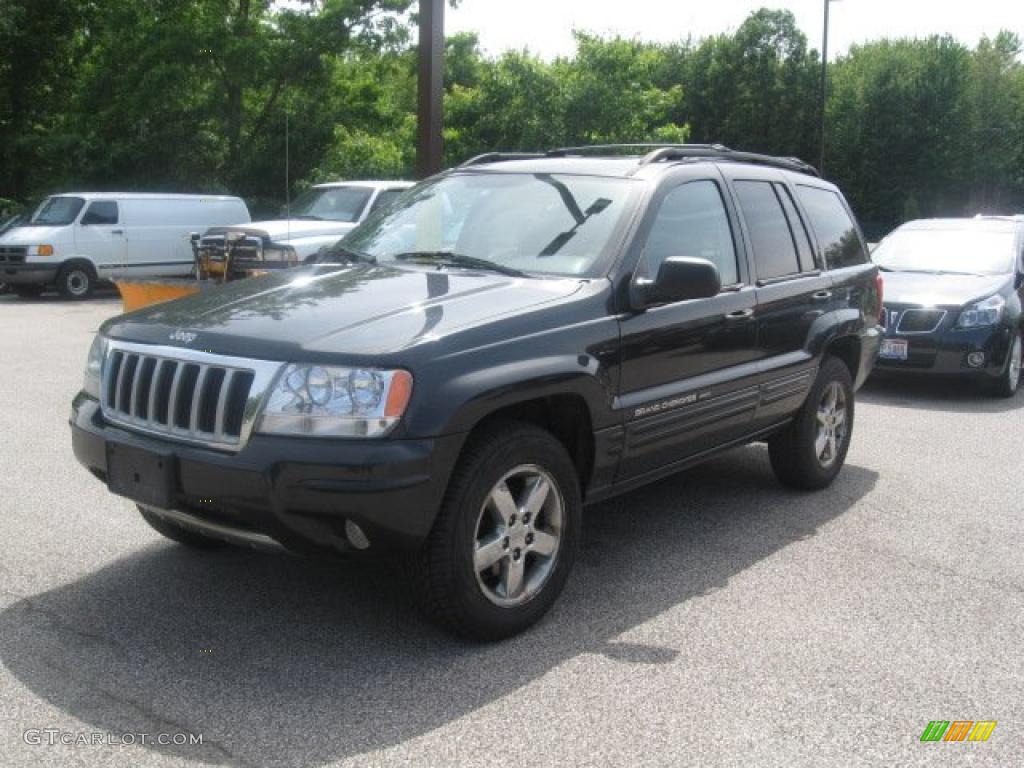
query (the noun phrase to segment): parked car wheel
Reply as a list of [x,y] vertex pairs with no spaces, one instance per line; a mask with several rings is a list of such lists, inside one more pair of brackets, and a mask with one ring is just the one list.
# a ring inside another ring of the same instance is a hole
[[10,290],[15,294],[21,298],[35,298],[40,296],[44,290],[44,286],[40,285],[26,284],[15,284],[9,286]]
[[1010,343],[1007,359],[1004,371],[991,387],[992,394],[998,397],[1010,398],[1014,396],[1019,388],[1022,366],[1022,358],[1024,358],[1024,351],[1022,351],[1022,339],[1019,331],[1014,333]]
[[581,522],[581,497],[575,468],[564,447],[550,433],[530,424],[510,422],[498,424],[471,438],[456,469],[429,539],[412,561],[411,578],[430,617],[464,637],[493,641],[519,633],[545,615],[564,587],[575,558]]
[[83,263],[72,262],[63,266],[57,274],[56,283],[57,289],[64,298],[82,299],[87,298],[93,293],[97,277],[91,266]]
[[204,549],[208,550],[226,547],[227,543],[187,529],[166,520],[145,507],[139,505],[138,509],[145,521],[155,530],[166,538],[183,545],[196,549]]
[[769,439],[768,444],[771,465],[778,479],[787,486],[807,490],[816,490],[828,486],[834,479],[844,463],[849,448],[854,422],[854,392],[850,371],[841,360],[830,356],[825,358],[806,401],[789,426]]

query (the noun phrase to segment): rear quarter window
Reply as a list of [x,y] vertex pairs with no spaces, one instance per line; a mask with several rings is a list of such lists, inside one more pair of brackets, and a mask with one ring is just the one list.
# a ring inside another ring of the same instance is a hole
[[825,266],[830,269],[836,269],[863,264],[868,261],[868,256],[858,234],[854,222],[838,194],[832,190],[797,184],[797,193],[806,212],[824,258]]

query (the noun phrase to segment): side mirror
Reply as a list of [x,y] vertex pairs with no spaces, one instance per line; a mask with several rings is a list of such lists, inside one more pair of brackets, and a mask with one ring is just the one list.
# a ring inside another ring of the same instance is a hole
[[711,297],[717,295],[721,289],[721,279],[717,267],[711,262],[705,259],[679,256],[666,258],[661,264],[654,280],[642,279],[637,281],[636,287],[639,291],[638,299],[640,308],[681,301]]

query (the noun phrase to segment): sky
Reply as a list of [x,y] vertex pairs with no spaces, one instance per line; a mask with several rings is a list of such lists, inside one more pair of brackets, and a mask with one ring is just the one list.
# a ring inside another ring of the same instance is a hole
[[[446,9],[446,32],[477,31],[485,51],[492,54],[525,47],[546,59],[574,52],[572,29],[663,42],[734,31],[751,12],[761,7],[791,9],[812,47],[820,50],[823,27],[823,0],[595,0],[460,0],[458,9]],[[993,36],[1001,29],[1008,28],[1024,38],[1024,0],[834,0],[830,7],[829,59],[845,52],[850,45],[884,37],[925,37],[932,34],[951,34],[972,47],[984,35]]]

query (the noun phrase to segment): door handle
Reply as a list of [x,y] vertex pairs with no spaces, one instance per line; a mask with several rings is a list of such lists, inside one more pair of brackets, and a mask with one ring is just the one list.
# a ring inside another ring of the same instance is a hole
[[814,293],[812,296],[812,300],[819,302],[829,300],[832,296],[832,291],[824,290]]
[[111,235],[122,235],[124,234],[124,230],[122,229],[115,229],[111,230]]
[[732,312],[725,315],[725,320],[732,322],[736,322],[750,319],[754,314],[754,310],[749,308]]

